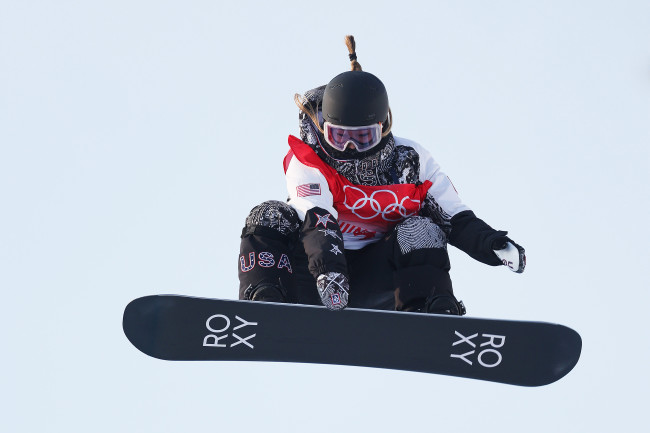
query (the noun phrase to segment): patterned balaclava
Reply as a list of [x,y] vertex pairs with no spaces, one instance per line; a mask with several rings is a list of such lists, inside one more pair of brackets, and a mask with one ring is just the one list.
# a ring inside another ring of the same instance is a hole
[[[395,153],[395,140],[390,132],[376,147],[366,152],[361,152],[351,149],[342,152],[334,149],[326,143],[323,135],[306,113],[300,111],[299,118],[300,138],[313,149],[320,158],[342,175],[353,183],[365,185],[381,185],[398,183],[394,173]],[[318,117],[322,118],[320,108],[322,101],[325,85],[305,92],[302,98],[305,106],[318,107]]]

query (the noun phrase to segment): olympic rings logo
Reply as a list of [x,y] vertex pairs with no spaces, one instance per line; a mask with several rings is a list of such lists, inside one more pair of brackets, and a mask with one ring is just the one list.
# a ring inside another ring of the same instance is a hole
[[[416,214],[420,207],[420,201],[411,199],[407,195],[400,201],[396,193],[391,190],[378,190],[374,192],[369,196],[361,189],[353,186],[346,185],[342,188],[345,195],[344,205],[348,209],[355,215],[360,218],[366,220],[370,220],[379,216],[386,221],[397,222]],[[352,205],[348,204],[348,199],[355,200]],[[382,202],[385,206],[382,210]],[[382,194],[382,196],[377,195]]]

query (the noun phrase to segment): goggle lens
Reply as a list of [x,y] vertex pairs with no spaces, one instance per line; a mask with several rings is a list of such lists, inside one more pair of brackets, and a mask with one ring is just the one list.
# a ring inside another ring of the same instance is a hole
[[337,150],[344,151],[349,144],[353,145],[357,151],[362,152],[369,150],[379,144],[382,138],[382,127],[381,123],[366,126],[354,127],[335,125],[325,121],[324,126],[324,133],[327,143]]

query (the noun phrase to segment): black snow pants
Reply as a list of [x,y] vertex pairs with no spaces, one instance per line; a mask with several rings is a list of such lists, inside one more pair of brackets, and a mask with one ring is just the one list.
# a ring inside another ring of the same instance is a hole
[[[449,275],[450,265],[447,249],[447,238],[443,230],[428,218],[417,216],[406,219],[398,224],[381,239],[359,250],[345,250],[350,288],[348,307],[371,309],[417,311],[423,308],[427,300],[440,296],[453,296],[452,283]],[[315,275],[311,275],[308,269],[309,261],[299,237],[299,230],[302,223],[295,210],[285,203],[277,201],[268,201],[254,208],[249,215],[242,233],[239,263],[239,299],[247,299],[247,290],[262,284],[274,284],[280,286],[287,302],[317,305],[321,304],[316,287]]]

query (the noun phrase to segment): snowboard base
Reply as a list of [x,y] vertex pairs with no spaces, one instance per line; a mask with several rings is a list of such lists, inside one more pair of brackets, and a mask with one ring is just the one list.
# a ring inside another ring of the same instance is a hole
[[124,332],[133,345],[147,355],[164,360],[247,361],[296,362],[373,367],[448,375],[525,386],[542,386],[556,381],[571,371],[578,361],[581,350],[581,339],[578,333],[566,326],[541,322],[502,320],[384,311],[349,309],[334,312],[318,306],[211,299],[171,295],[152,295],[133,300],[125,309],[123,320]]

